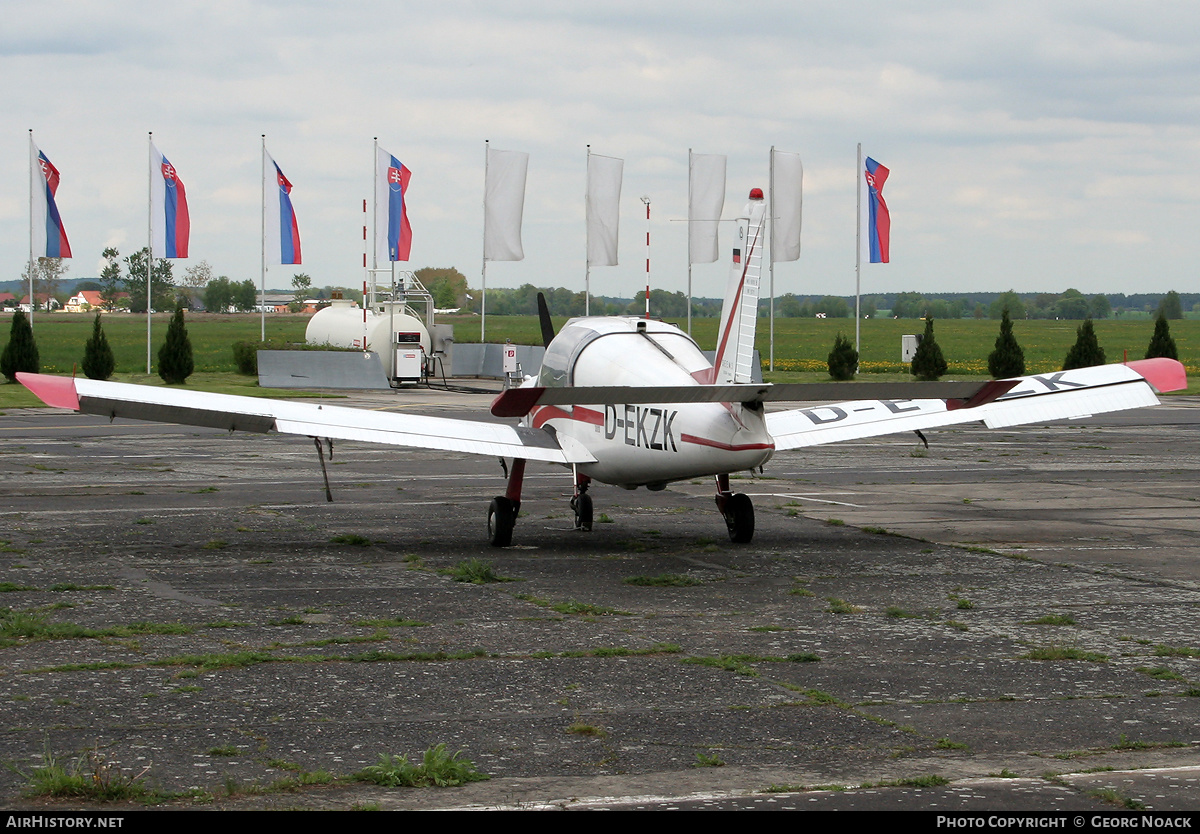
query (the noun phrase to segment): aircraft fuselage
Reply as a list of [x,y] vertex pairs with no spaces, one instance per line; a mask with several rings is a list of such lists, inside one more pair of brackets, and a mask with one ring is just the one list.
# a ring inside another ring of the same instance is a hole
[[[688,403],[666,404],[611,403],[594,405],[536,407],[525,420],[535,429],[547,426],[583,445],[597,461],[576,466],[579,472],[601,482],[629,487],[644,485],[657,489],[672,481],[752,469],[764,464],[775,450],[760,409],[734,403]],[[537,384],[553,387],[676,385],[697,385],[711,377],[712,367],[693,340],[672,324],[639,319],[606,317],[575,319],[568,323],[549,346]]]

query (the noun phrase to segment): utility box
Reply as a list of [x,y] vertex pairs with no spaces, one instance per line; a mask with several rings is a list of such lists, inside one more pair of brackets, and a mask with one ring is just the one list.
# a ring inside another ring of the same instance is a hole
[[421,342],[422,333],[416,332],[396,332],[395,336],[394,351],[394,366],[392,378],[400,382],[414,383],[419,382],[422,378],[424,366],[424,352]]
[[901,361],[905,363],[911,363],[918,348],[923,338],[923,334],[915,335],[902,335],[902,354]]
[[453,325],[443,324],[435,324],[430,330],[432,342],[432,351],[426,359],[428,367],[427,371],[430,377],[441,377],[451,374],[453,363],[454,329]]

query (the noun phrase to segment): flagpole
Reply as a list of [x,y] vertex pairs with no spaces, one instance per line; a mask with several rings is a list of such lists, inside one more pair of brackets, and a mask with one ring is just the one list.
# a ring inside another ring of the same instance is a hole
[[266,262],[265,217],[266,193],[266,162],[265,133],[261,135],[262,146],[262,156],[261,160],[262,172],[260,187],[262,197],[261,204],[260,250],[261,260],[260,295],[259,301],[261,324],[260,340],[265,342],[265,292]]
[[34,294],[34,250],[33,246],[34,230],[34,176],[33,172],[34,154],[34,143],[32,135],[32,129],[29,129],[30,157],[29,186],[29,215],[30,219],[29,232],[29,292],[30,304],[29,323],[32,332],[33,324],[33,313],[36,306],[36,300]]
[[585,316],[590,315],[590,238],[591,226],[590,183],[590,144],[587,144],[587,154],[585,186]]
[[775,183],[774,174],[775,147],[771,145],[769,163],[768,209],[767,216],[770,220],[769,225],[769,279],[770,291],[769,314],[770,325],[769,354],[769,370],[774,372],[774,302],[775,298],[774,275],[774,233],[775,229],[774,200]]
[[487,188],[489,140],[485,139],[485,183],[483,203],[483,246],[482,269],[481,312],[481,321],[480,340],[481,344],[485,343],[486,323],[486,275],[487,253]]
[[371,248],[372,252],[371,258],[372,270],[376,270],[378,266],[377,256],[378,242],[378,138],[374,136],[374,150],[372,160],[372,180],[373,186],[372,191],[373,195],[372,206],[373,217],[372,222],[373,235]]
[[651,253],[650,244],[650,206],[651,202],[649,196],[642,196],[641,201],[646,205],[646,273],[645,318],[650,319],[650,257]]
[[152,132],[148,133],[148,226],[147,287],[147,331],[146,354],[146,375],[151,375],[151,294],[153,259],[153,164],[154,160]]
[[[372,267],[369,273],[371,286],[374,286],[378,267],[378,199],[379,195],[378,136],[373,138],[372,176],[373,210],[372,230],[373,232],[371,244],[372,254],[371,261]],[[364,279],[362,304],[364,332],[363,337],[363,351],[367,351],[367,332],[368,284]],[[389,332],[389,345],[395,338],[394,332]],[[391,256],[391,251],[389,246],[389,264]],[[394,284],[394,266],[393,268],[393,286]],[[389,376],[389,380],[393,377],[394,373]],[[389,331],[393,328],[389,323]],[[394,349],[390,350],[394,356]]]
[[687,234],[687,332],[691,336],[692,320],[692,226],[691,209],[693,202],[692,182],[693,178],[693,150],[689,147],[688,154],[689,170],[688,181],[688,211]]
[[856,197],[856,263],[855,272],[856,276],[855,317],[856,324],[855,331],[855,349],[861,356],[860,335],[861,241],[862,193],[863,161],[861,143],[857,144],[857,168],[855,177]]

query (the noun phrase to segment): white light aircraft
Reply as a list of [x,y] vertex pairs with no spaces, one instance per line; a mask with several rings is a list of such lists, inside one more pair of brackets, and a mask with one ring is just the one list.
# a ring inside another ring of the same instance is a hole
[[[539,305],[546,354],[538,376],[498,396],[491,406],[493,416],[520,419],[517,425],[382,412],[33,374],[18,374],[19,380],[49,405],[92,414],[266,433],[270,431],[313,437],[320,453],[322,440],[338,439],[481,454],[513,459],[505,494],[490,501],[487,530],[493,546],[510,545],[519,507],[526,461],[547,461],[572,468],[575,486],[572,502],[577,529],[592,529],[591,481],[656,491],[675,481],[715,476],[717,505],[734,543],[752,540],[755,516],[749,496],[731,491],[729,474],[761,467],[776,451],[978,421],[993,428],[1158,405],[1155,393],[1186,388],[1184,366],[1170,359],[1153,359],[989,382],[753,384],[751,374],[759,291],[764,207],[761,190],[754,188],[738,229],[714,362],[710,364],[693,340],[673,324],[631,317],[572,318],[555,336],[543,298]],[[828,403],[768,414],[763,404],[781,401]],[[867,398],[846,402],[831,402],[850,393]]]

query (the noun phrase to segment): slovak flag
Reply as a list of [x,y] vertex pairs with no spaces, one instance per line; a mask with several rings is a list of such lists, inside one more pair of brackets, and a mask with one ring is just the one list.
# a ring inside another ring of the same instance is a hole
[[190,222],[184,186],[174,167],[152,144],[151,149],[151,236],[154,255],[167,258],[187,258],[190,229]]
[[377,147],[375,241],[377,260],[385,262],[409,260],[412,241],[412,231],[407,215],[407,194],[411,172],[387,151]]
[[35,257],[60,258],[72,258],[71,251],[63,223],[55,202],[55,197],[60,179],[59,172],[44,154],[31,141],[31,171],[34,185],[32,199],[32,247]]
[[297,222],[290,197],[292,185],[264,147],[264,223],[265,235],[264,250],[271,263],[301,264],[301,245]]
[[883,188],[890,173],[889,169],[867,156],[863,173],[865,186],[868,220],[869,263],[888,263],[890,243],[890,214],[882,194]]

